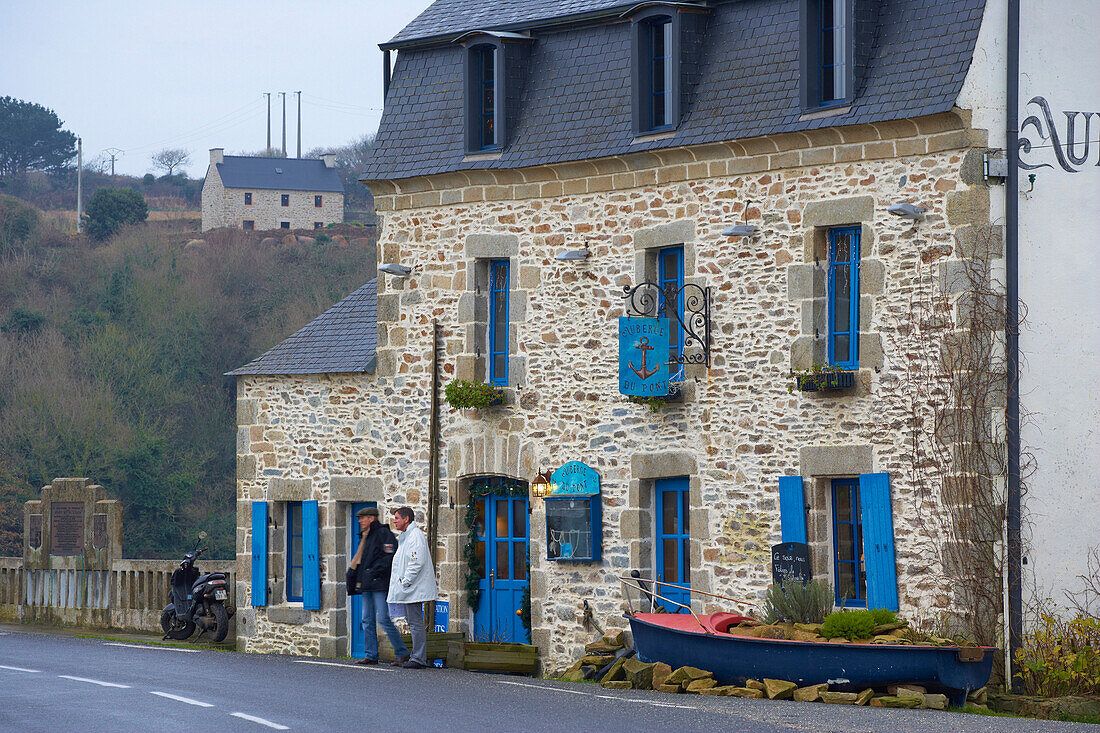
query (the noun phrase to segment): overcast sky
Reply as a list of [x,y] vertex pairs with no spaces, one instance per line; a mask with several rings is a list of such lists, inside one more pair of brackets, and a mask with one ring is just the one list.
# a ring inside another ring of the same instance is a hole
[[[404,25],[430,5],[432,0],[221,0],[0,0],[0,94],[38,103],[55,111],[70,131],[83,138],[85,160],[94,159],[110,148],[121,149],[115,171],[140,175],[152,170],[149,155],[163,148],[187,148],[193,160],[187,171],[192,178],[204,176],[211,147],[224,147],[228,153],[261,151],[266,145],[266,92],[272,92],[272,146],[281,146],[282,99],[275,93],[302,91],[302,150],[343,144],[377,130],[382,104],[382,56],[377,45],[392,38]],[[287,93],[287,149],[292,157],[296,150],[297,96]]]

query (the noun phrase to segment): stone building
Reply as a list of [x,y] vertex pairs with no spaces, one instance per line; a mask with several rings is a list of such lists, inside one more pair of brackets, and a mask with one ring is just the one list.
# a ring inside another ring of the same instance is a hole
[[335,168],[335,154],[327,154],[318,159],[304,159],[239,156],[226,156],[221,148],[210,149],[210,162],[202,190],[202,231],[222,227],[252,230],[291,229],[318,229],[344,220],[344,195],[342,182]]
[[[950,550],[960,545],[975,557],[1000,556],[1004,479],[997,468],[976,477],[957,473],[973,444],[1003,450],[1004,378],[991,363],[999,326],[981,316],[1001,297],[1002,231],[990,208],[1001,180],[990,173],[989,131],[973,124],[971,63],[980,34],[994,33],[982,0],[777,0],[660,4],[595,1],[526,3],[522,10],[480,1],[469,15],[438,1],[382,48],[396,53],[372,163],[363,175],[382,218],[379,261],[412,268],[408,277],[380,277],[238,374],[238,560],[241,648],[341,655],[349,649],[349,608],[342,582],[356,503],[415,507],[421,521],[438,508],[437,566],[452,625],[476,638],[526,637],[514,620],[529,584],[532,640],[550,669],[573,657],[592,636],[588,616],[605,628],[623,626],[619,577],[631,571],[758,606],[771,580],[770,546],[785,540],[809,544],[814,576],[832,583],[840,603],[896,608],[920,622],[974,624],[974,587],[1000,587],[1000,564],[976,572]],[[670,390],[652,409],[620,395],[618,318],[647,311],[625,291],[642,285],[670,324]],[[593,560],[575,559],[579,540],[561,528],[562,505],[528,494],[537,474],[582,461],[599,475]],[[430,495],[432,371],[435,348],[442,379],[487,382],[504,389],[504,404],[475,410],[442,410],[439,496]],[[959,405],[949,368],[964,354],[988,387],[979,400]],[[272,576],[293,577],[300,557],[309,591],[289,593]],[[307,549],[286,553],[296,539],[287,512],[304,515]],[[673,589],[668,594],[701,610],[731,605]],[[351,362],[342,361],[343,342],[366,349]],[[466,589],[470,571],[477,572],[476,612]],[[984,498],[986,514],[970,512]]]

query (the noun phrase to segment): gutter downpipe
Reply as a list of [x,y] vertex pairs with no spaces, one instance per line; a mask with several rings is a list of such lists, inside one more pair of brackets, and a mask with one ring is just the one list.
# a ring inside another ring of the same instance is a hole
[[1007,467],[1007,575],[1008,597],[1006,687],[1018,690],[1019,682],[1013,675],[1013,661],[1022,639],[1022,527],[1021,498],[1019,375],[1019,256],[1019,157],[1018,136],[1020,61],[1020,0],[1007,0],[1006,139],[1008,166],[1005,190],[1006,224],[1006,348],[1007,366],[1006,435]]

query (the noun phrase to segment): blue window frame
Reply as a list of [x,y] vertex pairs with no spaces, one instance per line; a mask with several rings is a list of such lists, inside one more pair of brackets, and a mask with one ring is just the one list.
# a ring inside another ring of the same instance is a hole
[[[654,488],[657,510],[656,543],[656,560],[657,580],[678,585],[684,588],[659,586],[657,591],[661,596],[681,604],[690,605],[690,505],[688,476],[655,480]],[[687,612],[677,605],[658,602],[670,612]]]
[[[657,253],[658,261],[658,283],[662,293],[661,314],[669,320],[669,371],[671,381],[683,381],[683,365],[678,362],[683,353],[684,340],[678,317],[682,318],[684,309],[683,295],[684,279],[684,251],[682,245],[659,249]],[[667,298],[669,292],[677,293],[675,299]]]
[[476,63],[476,108],[477,140],[481,150],[492,149],[498,146],[495,121],[496,111],[496,49],[491,46],[479,46],[473,50]]
[[846,0],[819,0],[819,11],[818,26],[820,34],[819,39],[819,105],[826,106],[842,103],[848,98],[847,81],[847,51],[846,36],[848,20],[846,16]]
[[836,479],[832,480],[833,551],[836,604],[851,607],[867,607],[867,582],[864,555],[862,511],[859,480],[854,479]]
[[286,522],[287,533],[286,570],[286,597],[288,601],[303,602],[303,502],[288,502]]
[[660,17],[646,23],[646,29],[649,53],[647,69],[649,96],[649,114],[650,130],[658,130],[670,127],[672,123],[672,36],[673,26],[669,17]]
[[828,233],[828,360],[831,365],[843,369],[857,369],[859,349],[858,337],[859,329],[858,317],[860,296],[859,289],[860,227],[855,227],[830,229]]
[[509,260],[490,260],[489,267],[489,383],[502,386],[508,384],[509,324]]

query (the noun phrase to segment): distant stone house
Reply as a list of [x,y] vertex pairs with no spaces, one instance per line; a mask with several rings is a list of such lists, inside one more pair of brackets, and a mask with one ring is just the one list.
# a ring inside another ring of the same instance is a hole
[[222,227],[250,230],[297,229],[319,229],[329,224],[342,222],[344,214],[344,188],[335,167],[335,154],[327,154],[318,159],[303,159],[238,156],[226,156],[221,148],[210,149],[210,162],[202,190],[202,231]]
[[[623,625],[619,577],[633,570],[691,590],[668,593],[697,610],[721,607],[697,590],[758,603],[771,582],[770,545],[790,541],[809,545],[813,576],[833,585],[838,604],[893,608],[919,620],[1003,628],[994,557],[1003,557],[1005,379],[991,364],[998,319],[980,320],[981,302],[1000,303],[996,275],[1004,271],[1003,202],[982,83],[999,72],[990,50],[1003,38],[1003,18],[979,0],[772,0],[659,3],[605,0],[508,4],[440,0],[382,48],[397,53],[371,163],[363,175],[382,218],[378,259],[412,268],[409,277],[379,277],[371,304],[352,320],[328,313],[287,343],[238,371],[239,644],[246,649],[344,655],[355,637],[342,582],[357,503],[416,507],[419,522],[438,510],[437,568],[452,627],[479,638],[524,640],[522,587],[530,591],[530,637],[550,669],[574,657],[592,637],[588,616],[605,628]],[[667,358],[674,383],[657,413],[620,395],[618,318],[645,311],[623,291],[644,284],[671,330]],[[435,342],[443,378],[487,382],[504,389],[504,405],[442,414],[439,504],[429,507],[431,383]],[[599,474],[598,509],[587,536],[563,525],[562,507],[527,492],[537,473],[581,461]],[[939,365],[962,354],[976,343],[987,390],[967,404],[951,403]],[[844,375],[831,386],[790,376],[817,368]],[[356,364],[340,364],[340,338],[352,349],[375,344]],[[988,466],[964,461],[976,439],[989,442]],[[278,584],[301,568],[310,601]],[[294,526],[305,527],[314,554],[294,550]],[[972,547],[981,567],[960,567],[956,546]],[[1086,528],[1083,507],[1062,521]],[[370,283],[352,297],[365,304]]]

